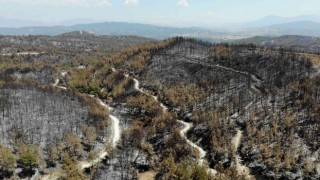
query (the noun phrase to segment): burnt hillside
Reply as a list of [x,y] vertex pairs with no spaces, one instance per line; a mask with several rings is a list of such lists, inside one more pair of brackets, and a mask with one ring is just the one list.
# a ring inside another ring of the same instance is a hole
[[[299,53],[269,50],[251,45],[210,44],[195,40],[176,38],[169,42],[165,46],[155,47],[144,47],[123,53],[114,58],[116,65],[121,66],[127,71],[134,74],[142,80],[144,88],[157,95],[163,103],[169,106],[170,111],[178,113],[179,117],[195,124],[194,128],[188,134],[193,141],[198,143],[210,152],[207,157],[211,167],[215,168],[223,166],[225,170],[238,167],[234,154],[242,156],[243,164],[250,168],[251,173],[267,178],[281,178],[307,177],[314,178],[318,177],[318,160],[313,158],[318,152],[319,145],[316,139],[319,137],[317,115],[318,106],[317,73],[309,59]],[[234,150],[233,140],[238,129],[244,136],[238,152]],[[118,58],[124,56],[127,61],[123,64],[117,63],[122,61]],[[298,154],[294,158],[291,154]],[[311,87],[304,90],[305,86]]]
[[[1,126],[0,157],[0,178],[43,178],[88,179],[178,179],[238,179],[319,179],[320,168],[319,151],[320,83],[318,55],[259,47],[252,44],[213,44],[198,40],[178,37],[156,42],[154,41],[129,47],[117,52],[110,52],[96,36],[83,32],[72,32],[54,38],[60,39],[61,43],[54,47],[40,41],[34,41],[34,47],[10,54],[1,55],[0,68],[0,120]],[[49,53],[41,54],[30,50],[50,49],[50,58],[40,59]],[[3,47],[20,47],[15,40]],[[103,45],[91,51],[85,51],[84,48],[95,47],[96,43]],[[32,36],[28,36],[27,44],[31,42]],[[13,37],[17,39],[22,39],[27,37]],[[5,157],[11,161],[4,161]]]

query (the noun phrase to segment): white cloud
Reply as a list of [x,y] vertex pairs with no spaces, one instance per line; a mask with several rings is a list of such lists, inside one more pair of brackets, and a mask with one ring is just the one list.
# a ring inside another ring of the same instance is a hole
[[111,5],[110,0],[22,0],[0,0],[0,3],[11,3],[30,4],[34,4],[58,6],[103,6],[101,5],[107,6]]
[[204,13],[204,16],[211,17],[215,16],[215,12],[214,14],[212,11],[208,11]]
[[123,2],[127,5],[135,5],[139,3],[139,0],[126,0]]
[[181,7],[188,7],[189,5],[189,4],[188,0],[178,0],[177,5]]
[[103,5],[110,6],[111,4],[112,3],[108,0],[100,0],[100,3]]

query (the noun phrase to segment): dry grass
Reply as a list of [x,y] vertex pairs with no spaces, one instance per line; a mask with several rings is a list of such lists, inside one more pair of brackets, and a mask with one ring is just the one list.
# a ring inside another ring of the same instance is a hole
[[157,172],[152,171],[148,171],[143,173],[138,173],[138,180],[151,180],[155,179],[156,173]]
[[[320,55],[316,54],[308,53],[292,52],[287,52],[288,54],[293,53],[297,54],[296,55],[305,57],[310,59],[314,67],[320,70]],[[271,50],[267,50],[268,52],[279,53],[278,51]]]
[[320,69],[320,55],[314,54],[304,54],[308,59],[309,57],[312,63],[315,68]]

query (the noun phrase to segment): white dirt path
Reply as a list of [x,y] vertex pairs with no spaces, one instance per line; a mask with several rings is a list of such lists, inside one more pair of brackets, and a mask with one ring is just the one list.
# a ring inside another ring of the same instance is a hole
[[[113,116],[111,112],[109,116],[112,122],[112,138],[109,140],[108,144],[109,144],[111,140],[112,144],[112,148],[116,148],[117,143],[120,139],[121,133],[120,125],[120,121],[117,117]],[[90,161],[82,161],[78,162],[78,164],[79,170],[83,170],[87,168],[89,168],[100,162],[107,156],[108,156],[108,153],[106,148],[104,148],[98,153],[96,158]],[[55,172],[51,174],[43,176],[41,179],[44,180],[54,180],[58,179],[63,175],[62,172],[58,171],[60,172]],[[110,107],[101,100],[102,99],[97,98],[98,103],[105,108],[109,110],[109,112],[113,111],[112,110],[112,108]],[[66,87],[58,86],[60,80],[57,78],[52,86],[66,90],[67,89]],[[68,73],[63,71],[62,76],[64,76]]]

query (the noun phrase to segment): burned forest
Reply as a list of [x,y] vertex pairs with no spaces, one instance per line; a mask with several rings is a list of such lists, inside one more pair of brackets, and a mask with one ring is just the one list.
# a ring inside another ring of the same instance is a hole
[[92,179],[96,180],[113,179],[196,179],[200,180],[217,179],[320,179],[320,173],[320,75],[319,71],[320,55],[307,51],[299,51],[260,46],[252,44],[212,43],[193,38],[175,37],[160,41],[132,36],[98,36],[81,31],[55,36],[0,36],[0,179]]

